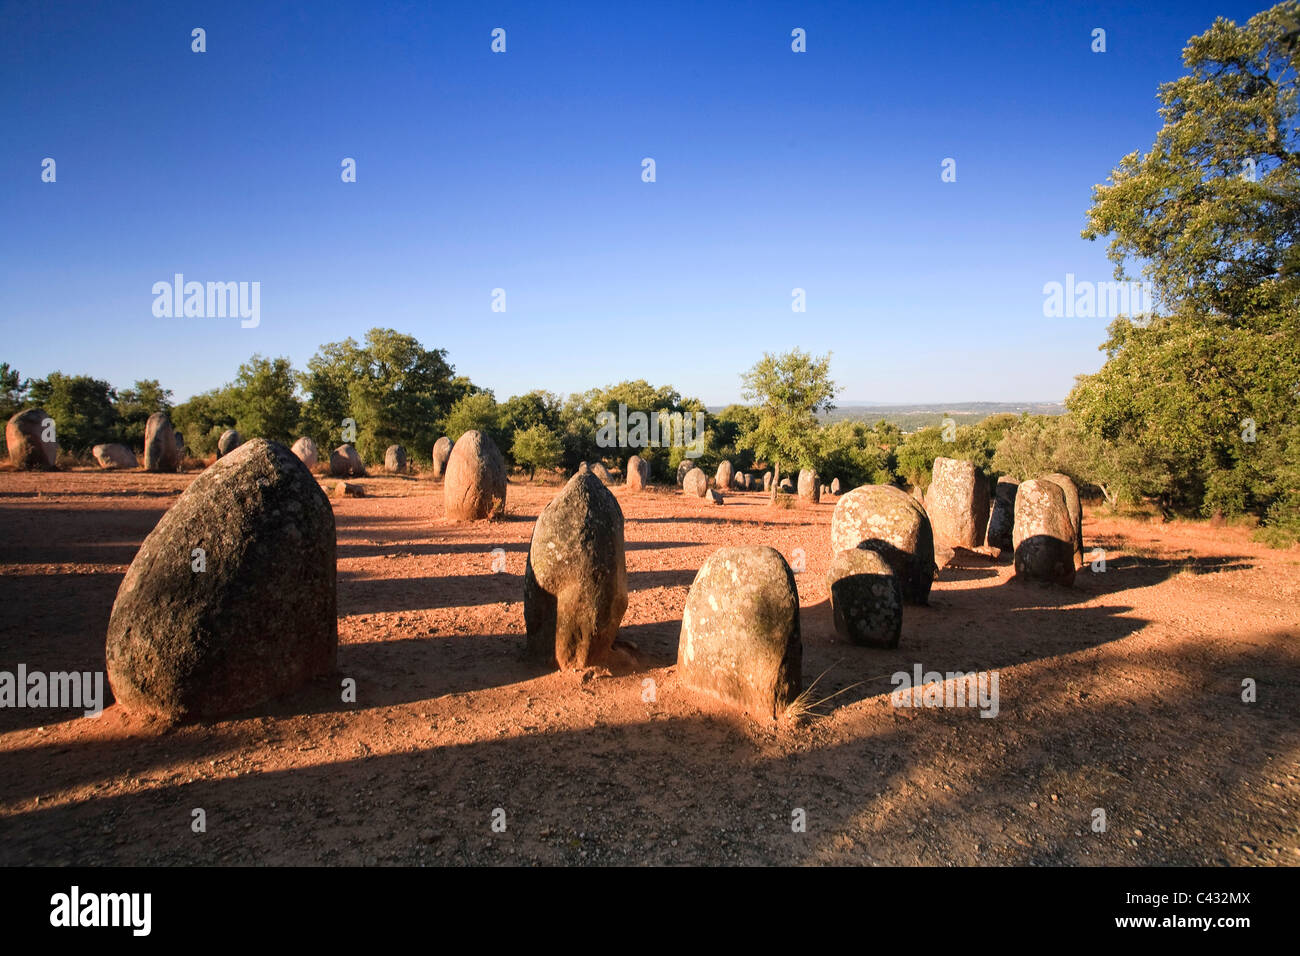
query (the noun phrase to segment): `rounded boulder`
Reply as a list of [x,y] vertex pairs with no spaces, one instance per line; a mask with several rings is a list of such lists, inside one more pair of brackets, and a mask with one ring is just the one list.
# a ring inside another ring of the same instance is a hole
[[403,446],[394,444],[389,446],[386,450],[385,455],[384,468],[386,472],[396,474],[405,473],[407,469],[407,455]]
[[837,633],[855,645],[888,648],[897,648],[901,632],[903,600],[902,587],[892,567],[880,552],[861,548],[835,552],[827,574],[834,625]]
[[732,481],[734,470],[731,462],[723,460],[718,467],[715,476],[715,484],[718,489],[722,491],[726,491],[731,489]]
[[242,437],[238,431],[233,429],[228,429],[222,433],[217,444],[217,449],[218,459],[227,455],[244,443]]
[[1018,578],[1072,585],[1075,572],[1075,533],[1066,496],[1058,484],[1046,479],[1025,481],[1019,486],[1015,500],[1013,537],[1015,573]]
[[626,471],[626,485],[630,491],[641,491],[650,483],[650,464],[639,456],[634,454],[628,460]]
[[447,464],[444,479],[444,509],[447,518],[457,521],[472,521],[500,516],[505,510],[507,486],[507,473],[503,457],[491,437],[479,430],[468,430],[455,442]]
[[124,445],[113,443],[95,445],[92,449],[92,454],[102,469],[108,470],[138,467],[138,461],[134,453]]
[[802,655],[798,595],[792,570],[778,551],[765,546],[719,548],[703,563],[689,591],[683,613],[677,661],[679,680],[686,686],[759,718],[778,718],[800,692]]
[[334,670],[337,646],[336,547],[334,514],[325,494],[300,460],[282,445],[255,438],[196,477],[145,540],[122,581],[112,609],[106,645],[107,673],[115,697],[127,710],[177,720],[223,717],[255,707]]
[[335,477],[363,476],[367,473],[364,464],[355,446],[350,443],[345,443],[334,450],[330,456],[330,472]]
[[314,468],[319,462],[319,450],[313,439],[304,436],[297,439],[292,446],[291,450],[303,463],[309,470]]
[[925,510],[904,491],[892,485],[863,485],[841,496],[835,505],[831,525],[831,553],[860,548],[878,551],[892,567],[899,580],[906,603],[923,605],[927,603],[935,572],[935,548],[932,528]]

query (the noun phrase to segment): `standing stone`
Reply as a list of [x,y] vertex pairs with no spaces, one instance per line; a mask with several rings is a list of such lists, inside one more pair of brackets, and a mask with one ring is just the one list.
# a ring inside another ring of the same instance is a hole
[[[106,644],[107,672],[114,696],[128,711],[175,719],[220,718],[255,707],[334,670],[337,646],[336,543],[334,513],[322,489],[296,456],[282,445],[255,438],[219,461],[196,478],[146,538],[122,581],[113,606]],[[202,549],[203,570],[196,570],[195,549]]]
[[133,468],[138,467],[138,461],[133,452],[124,445],[113,443],[95,445],[92,449],[92,453],[101,468],[108,470],[123,468]]
[[820,486],[818,501],[822,497],[829,495],[829,487],[824,484]]
[[218,458],[224,457],[233,451],[243,443],[242,437],[238,431],[233,429],[228,429],[222,433],[217,444],[217,454]]
[[686,475],[695,467],[692,459],[683,459],[679,464],[677,469],[676,480],[678,487],[683,487]]
[[432,454],[432,478],[437,479],[444,477],[445,472],[450,455],[453,449],[453,444],[448,437],[443,436],[434,444]]
[[1007,476],[1001,476],[998,481],[991,507],[986,537],[987,544],[1002,551],[1012,551],[1014,547],[1013,536],[1015,503],[1019,483]]
[[634,492],[643,490],[650,482],[650,463],[634,453],[628,460],[626,471],[626,484],[629,490]]
[[858,548],[878,551],[892,567],[899,580],[905,603],[926,605],[936,570],[933,532],[926,511],[906,493],[893,485],[863,485],[841,496],[835,506],[831,524],[831,553]]
[[1068,511],[1075,535],[1075,557],[1076,567],[1082,566],[1083,550],[1081,501],[1077,486],[1072,479],[1060,472],[1043,476],[1042,480],[1047,480],[1057,484],[1065,495]]
[[503,457],[491,437],[477,430],[469,430],[455,443],[446,468],[444,483],[444,506],[446,517],[456,521],[469,521],[495,517],[504,513],[507,487],[507,475]]
[[770,470],[764,472],[762,477],[763,483],[763,488],[764,492],[770,492],[773,481],[773,472]]
[[354,445],[350,443],[345,443],[333,451],[330,456],[330,472],[335,477],[362,476],[366,474],[365,466]]
[[781,492],[788,494],[794,493],[795,488],[789,477],[781,479],[778,487]]
[[734,472],[731,462],[724,460],[718,467],[715,477],[715,485],[721,491],[727,491],[731,489],[731,485]]
[[753,486],[753,476],[747,472],[741,476],[741,488],[746,491],[752,490]]
[[[9,460],[15,468],[23,469],[51,470],[55,468],[58,454],[57,437],[52,420],[43,409],[33,408],[15,414],[8,421],[6,427],[6,441]],[[47,435],[56,440],[44,441]]]
[[931,521],[936,542],[947,547],[972,549],[982,546],[989,517],[989,498],[987,481],[972,461],[938,457],[933,462],[932,481],[926,496],[925,507]]
[[179,456],[173,428],[167,415],[162,412],[155,412],[149,416],[146,425],[144,454],[146,470],[152,472],[176,472],[179,466]]
[[612,477],[605,465],[601,461],[587,463],[588,470],[605,485],[608,486],[614,483]]
[[708,480],[704,472],[698,468],[692,468],[685,477],[683,483],[684,493],[689,496],[704,497],[708,490]]
[[830,495],[839,496],[841,492],[841,483],[839,478],[835,478],[831,483],[830,488]]
[[390,446],[386,449],[385,456],[385,471],[396,474],[401,473],[405,473],[407,469],[407,457],[404,447],[400,445],[395,444]]
[[313,439],[304,436],[296,440],[291,450],[303,463],[309,470],[314,468],[319,460],[319,450]]
[[889,648],[897,648],[901,633],[903,600],[902,587],[892,567],[880,552],[863,548],[855,548],[834,553],[827,576],[835,629],[843,637],[856,645]]
[[719,492],[714,489],[708,489],[704,497],[711,504],[718,505],[722,505],[724,501],[724,496]]
[[610,652],[628,603],[623,514],[614,495],[583,465],[541,513],[534,528],[525,572],[524,609],[529,654],[563,669],[582,668],[602,662]]
[[798,495],[802,499],[816,503],[820,501],[821,495],[819,477],[816,471],[811,469],[801,469],[798,474],[797,485]]
[[780,553],[767,546],[725,547],[714,552],[703,564],[689,591],[683,615],[677,662],[679,678],[684,685],[762,718],[778,718],[800,693],[802,652],[799,619],[799,601],[793,573]]
[[1047,479],[1025,481],[1018,488],[1014,508],[1014,525],[1013,534],[1015,571],[1018,578],[1072,585],[1075,572],[1074,551],[1076,537],[1065,493],[1057,483]]

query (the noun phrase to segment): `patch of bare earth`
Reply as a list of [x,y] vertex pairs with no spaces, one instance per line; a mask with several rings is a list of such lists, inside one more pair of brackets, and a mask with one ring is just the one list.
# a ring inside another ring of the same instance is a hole
[[[625,512],[630,601],[621,636],[639,647],[640,668],[626,675],[551,673],[523,659],[522,574],[533,521],[557,488],[512,484],[507,520],[461,526],[443,521],[439,484],[417,479],[361,478],[367,497],[338,499],[340,675],[242,719],[179,727],[156,726],[110,707],[98,720],[45,710],[0,709],[0,864],[709,863],[951,864],[1300,864],[1300,551],[1270,551],[1239,530],[1189,523],[1149,524],[1088,514],[1085,548],[1106,550],[1106,573],[1081,572],[1074,589],[1014,583],[1008,562],[960,551],[939,575],[929,608],[908,608],[898,651],[855,648],[835,638],[825,582],[832,503],[775,510],[760,493],[733,493],[721,508],[663,490],[635,495],[616,489]],[[0,474],[0,669],[102,670],[105,632],[116,589],[139,544],[190,477],[80,471],[50,475]],[[815,697],[849,688],[819,708],[829,716],[768,726],[728,713],[678,687],[673,668],[682,606],[696,570],[715,547],[765,543],[807,563],[800,575],[805,684],[822,674]],[[889,675],[920,663],[926,671],[998,671],[999,715],[982,719],[977,710],[893,708]],[[356,679],[357,704],[341,702],[342,678]],[[1242,703],[1243,679],[1257,682],[1258,702]],[[193,809],[206,811],[207,833],[191,832]],[[807,832],[792,832],[794,809],[806,811]],[[1094,809],[1106,811],[1107,832],[1092,832]],[[492,831],[495,809],[505,810],[506,831]],[[493,572],[496,548],[504,549],[504,571]]]

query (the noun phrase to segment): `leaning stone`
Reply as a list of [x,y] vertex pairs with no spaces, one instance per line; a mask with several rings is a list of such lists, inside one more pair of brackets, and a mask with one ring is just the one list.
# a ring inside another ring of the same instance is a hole
[[1072,585],[1075,573],[1075,532],[1071,521],[1067,499],[1059,485],[1047,479],[1025,481],[1018,488],[1015,504],[1013,537],[1015,573],[1018,578]]
[[778,718],[801,691],[801,665],[802,651],[799,622],[799,600],[792,571],[780,553],[768,546],[726,547],[714,552],[700,569],[690,589],[683,614],[677,662],[679,678],[685,687],[713,696],[728,705],[762,718]]
[[705,500],[714,505],[722,505],[724,501],[724,496],[719,492],[713,489],[707,489],[705,496]]
[[827,576],[835,629],[844,638],[857,645],[888,648],[897,648],[901,633],[903,598],[901,584],[889,563],[880,552],[861,548],[835,552]]
[[935,548],[932,528],[924,509],[905,492],[891,485],[863,485],[841,496],[836,504],[831,523],[831,553],[858,548],[878,551],[889,563],[899,580],[905,601],[910,604],[926,605],[935,574]]
[[623,514],[616,498],[584,465],[542,511],[534,528],[525,571],[524,610],[528,649],[531,655],[566,670],[596,665],[608,657],[628,603]]
[[119,587],[109,624],[106,646],[107,670],[114,697],[129,711],[173,719],[220,718],[255,707],[334,670],[337,645],[336,546],[334,513],[323,491],[298,458],[282,445],[255,438],[218,461],[194,480],[146,538]]

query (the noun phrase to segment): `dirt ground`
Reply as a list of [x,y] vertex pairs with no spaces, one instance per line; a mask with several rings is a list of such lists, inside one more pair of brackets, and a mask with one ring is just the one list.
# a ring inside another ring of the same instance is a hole
[[[962,551],[939,573],[929,608],[907,608],[898,650],[861,649],[836,640],[826,596],[831,500],[780,510],[756,493],[734,493],[720,508],[664,490],[636,495],[615,488],[625,514],[630,601],[620,637],[638,646],[642,665],[630,674],[549,672],[523,659],[522,575],[533,521],[557,488],[511,484],[506,520],[462,526],[443,521],[440,486],[424,479],[361,478],[367,497],[334,501],[338,525],[339,675],[241,719],[176,727],[151,724],[111,706],[96,720],[68,711],[0,709],[0,864],[1300,864],[1300,550],[1270,551],[1239,528],[1109,518],[1088,510],[1084,550],[1105,549],[1106,573],[1082,571],[1073,589],[1013,582],[1009,562]],[[103,671],[105,634],[117,586],[142,540],[192,477],[82,471],[49,475],[0,472],[0,670]],[[818,707],[824,715],[766,725],[730,713],[677,685],[674,666],[682,607],[696,571],[714,548],[767,543],[807,568],[799,574],[805,687],[821,674],[814,698],[849,689]],[[919,663],[927,671],[998,671],[1001,709],[990,719],[973,709],[892,707],[890,675]],[[356,679],[357,703],[341,703],[340,682]],[[1257,702],[1242,702],[1243,679],[1256,681]],[[195,808],[206,813],[206,833],[192,831]],[[1106,831],[1093,832],[1094,810],[1105,810]]]

